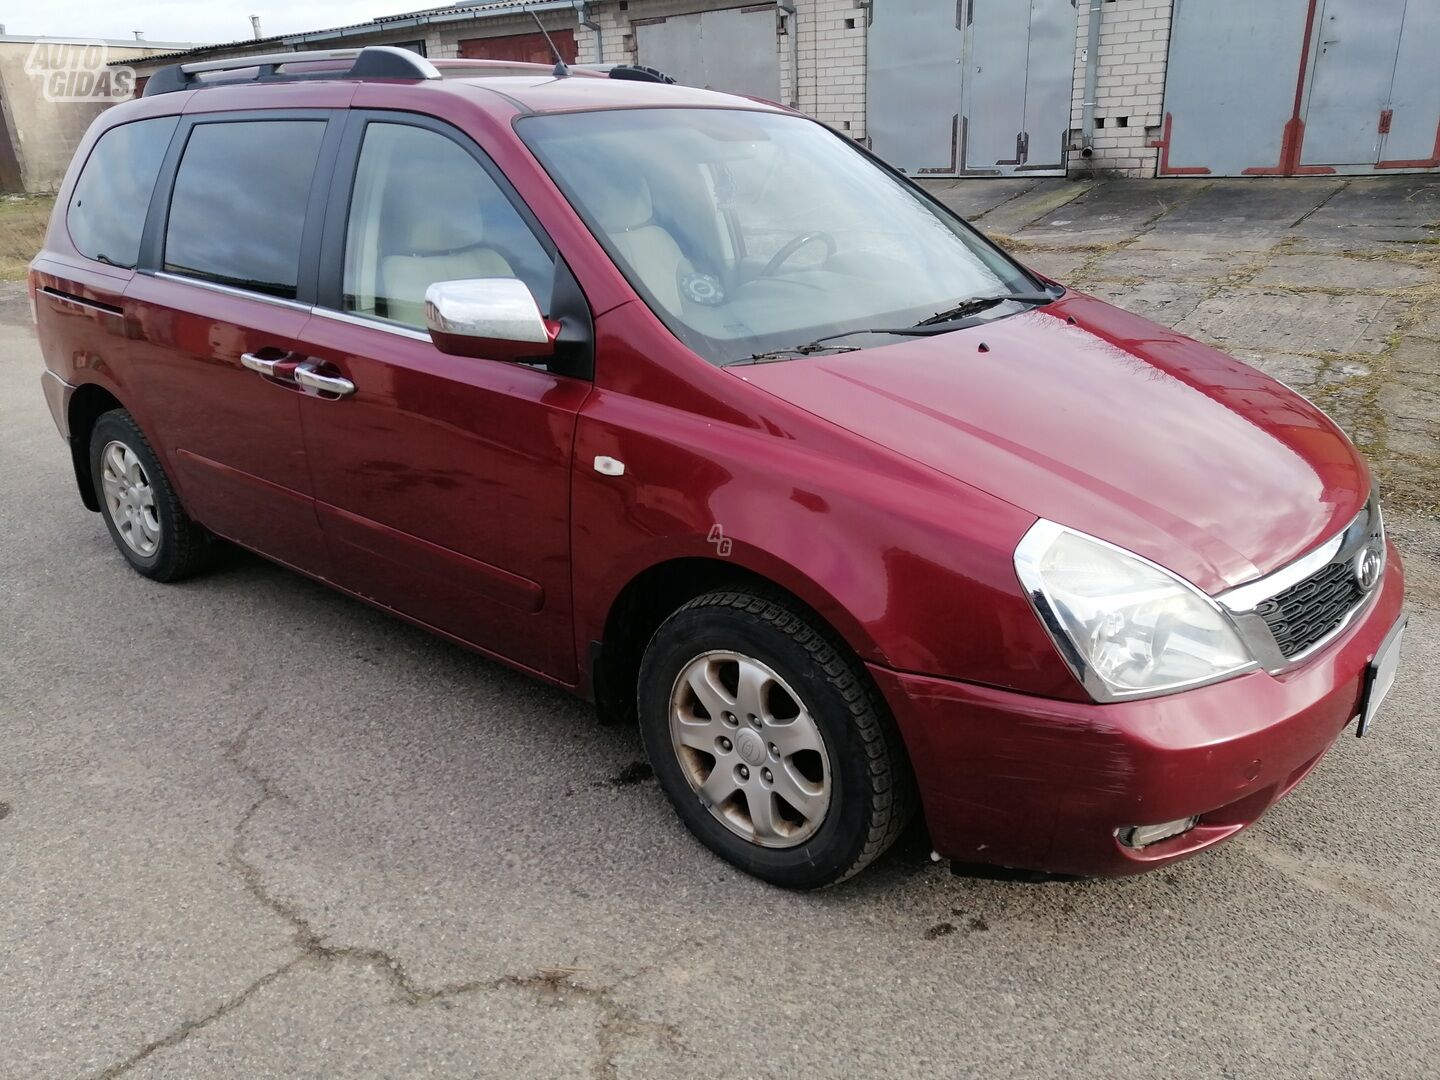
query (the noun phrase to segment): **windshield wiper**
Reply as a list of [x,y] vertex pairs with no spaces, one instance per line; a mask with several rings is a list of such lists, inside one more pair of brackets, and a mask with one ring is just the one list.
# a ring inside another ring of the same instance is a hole
[[1055,294],[1048,292],[1023,292],[976,297],[965,300],[950,308],[939,312],[915,324],[915,328],[929,327],[951,322],[973,315],[1004,302],[1012,301],[1024,303],[1047,304],[1057,299]]
[[938,335],[965,327],[951,325],[1001,303],[1011,301],[1034,304],[1048,304],[1057,299],[1057,294],[1048,292],[1023,292],[971,298],[908,327],[859,328],[821,337],[800,345],[758,353],[729,362],[723,366],[730,366],[807,356],[820,351],[846,352],[859,350],[857,346],[830,346],[829,342],[857,335],[876,334],[916,337]]
[[[733,366],[800,357],[823,351],[841,353],[860,350],[858,346],[830,346],[824,343],[830,338],[822,338],[812,342],[796,346],[767,351],[729,361],[722,366]],[[842,337],[854,334],[885,331],[856,330],[845,334],[838,334],[833,337]]]

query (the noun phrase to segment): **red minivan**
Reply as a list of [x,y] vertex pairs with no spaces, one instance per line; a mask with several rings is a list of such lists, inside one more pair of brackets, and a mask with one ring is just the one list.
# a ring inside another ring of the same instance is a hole
[[854,874],[887,848],[919,809],[939,856],[1065,874],[1132,874],[1194,854],[1245,828],[1304,777],[1348,724],[1363,734],[1393,679],[1403,624],[1403,577],[1364,461],[1327,416],[1286,387],[1222,353],[1030,272],[907,180],[825,126],[773,104],[667,84],[642,69],[583,70],[427,60],[389,48],[176,66],[153,76],[142,99],[105,111],[79,148],[29,280],[45,360],[44,391],[71,452],[82,501],[102,515],[123,558],[158,582],[194,574],[222,537],[588,699],[606,716],[638,723],[661,788],[702,843],[751,874],[788,887],[820,887]]

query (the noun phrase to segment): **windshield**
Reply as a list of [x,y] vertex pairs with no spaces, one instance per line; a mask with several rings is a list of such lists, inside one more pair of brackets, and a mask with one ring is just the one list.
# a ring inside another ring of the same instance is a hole
[[723,364],[832,335],[874,327],[906,327],[973,297],[1034,290],[1035,282],[967,227],[818,123],[796,116],[755,111],[704,109],[631,109],[531,116],[516,127],[639,294],[682,341],[711,362]]

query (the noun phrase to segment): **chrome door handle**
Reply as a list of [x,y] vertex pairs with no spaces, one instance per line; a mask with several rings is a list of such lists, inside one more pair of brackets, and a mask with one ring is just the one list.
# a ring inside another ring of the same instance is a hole
[[357,387],[351,380],[341,377],[321,374],[313,365],[301,363],[293,371],[294,380],[300,385],[317,391],[346,396],[354,393]]
[[246,352],[241,355],[241,363],[246,368],[266,376],[277,377],[276,367],[285,361],[281,359],[268,359],[253,353]]

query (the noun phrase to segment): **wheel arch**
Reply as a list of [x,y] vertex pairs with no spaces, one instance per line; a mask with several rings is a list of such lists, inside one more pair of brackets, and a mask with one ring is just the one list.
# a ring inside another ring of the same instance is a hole
[[81,499],[87,509],[98,513],[100,507],[96,494],[90,463],[90,439],[94,426],[101,416],[110,411],[125,407],[107,388],[94,383],[85,383],[77,387],[71,396],[67,411],[67,422],[72,462]]
[[821,607],[834,608],[834,602],[820,596],[815,603],[768,575],[730,559],[684,556],[655,563],[635,574],[619,590],[610,604],[600,640],[590,642],[588,670],[591,694],[602,722],[631,723],[637,721],[635,687],[644,651],[661,623],[680,606],[700,595],[722,588],[745,588],[788,603],[863,661],[865,648],[840,629]]

